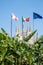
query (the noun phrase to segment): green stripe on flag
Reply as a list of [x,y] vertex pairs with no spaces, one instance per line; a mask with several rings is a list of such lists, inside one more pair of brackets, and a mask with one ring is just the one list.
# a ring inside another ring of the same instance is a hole
[[23,15],[22,18],[22,22],[24,22],[25,21]]

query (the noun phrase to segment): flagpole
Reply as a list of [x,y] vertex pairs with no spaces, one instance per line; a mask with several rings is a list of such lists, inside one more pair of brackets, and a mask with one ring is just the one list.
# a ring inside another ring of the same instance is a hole
[[11,16],[11,39],[12,37],[12,14]]
[[22,22],[22,38],[23,36],[23,20]]
[[34,30],[34,18],[33,20],[33,32]]
[[[33,19],[33,33],[34,31],[34,17]],[[35,36],[33,36],[34,40],[33,40],[35,43]]]
[[38,39],[38,31],[36,34],[36,42]]
[[23,27],[24,29],[23,20],[22,22],[22,38],[23,36]]

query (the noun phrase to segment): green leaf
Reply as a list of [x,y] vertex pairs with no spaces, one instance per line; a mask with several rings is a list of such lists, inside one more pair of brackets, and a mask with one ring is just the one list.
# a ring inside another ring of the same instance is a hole
[[5,40],[6,38],[6,36],[2,33],[0,33],[0,43],[1,41],[1,40]]
[[8,35],[4,29],[2,28],[1,27],[2,32],[6,35]]
[[28,40],[30,40],[32,36],[36,33],[37,30],[35,30],[35,31],[30,34],[30,35],[25,38],[24,37],[24,41],[28,42]]
[[5,59],[6,59],[12,63],[14,63],[14,61],[13,57],[14,59],[13,55],[9,55],[11,56],[6,56]]
[[4,61],[0,64],[3,65],[4,65]]

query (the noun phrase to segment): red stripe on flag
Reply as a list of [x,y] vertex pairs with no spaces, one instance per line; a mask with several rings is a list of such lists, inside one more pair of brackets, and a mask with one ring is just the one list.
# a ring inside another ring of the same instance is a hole
[[28,18],[24,19],[28,22],[30,21],[30,18]]

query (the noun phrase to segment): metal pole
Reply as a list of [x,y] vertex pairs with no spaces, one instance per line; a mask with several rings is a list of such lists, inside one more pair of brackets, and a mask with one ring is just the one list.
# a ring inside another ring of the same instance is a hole
[[12,36],[12,14],[11,16],[11,38]]
[[22,36],[23,34],[23,21],[22,23]]
[[24,28],[23,24],[23,20],[22,23],[22,38],[23,36],[23,26]]
[[33,32],[34,30],[34,18],[33,20]]
[[[34,18],[33,20],[33,33],[34,31]],[[32,41],[35,41],[35,36],[33,36],[34,40]]]

